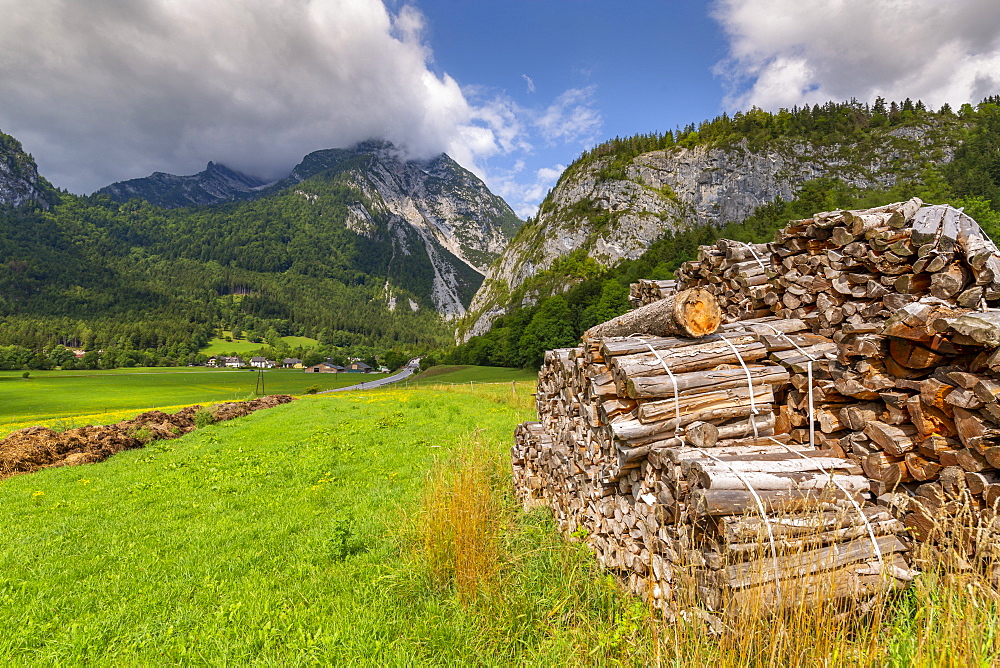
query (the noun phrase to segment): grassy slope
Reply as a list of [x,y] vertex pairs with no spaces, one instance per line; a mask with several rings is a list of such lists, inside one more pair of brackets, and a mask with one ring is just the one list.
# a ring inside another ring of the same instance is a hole
[[[107,371],[32,371],[29,379],[22,379],[20,371],[0,372],[0,435],[20,427],[38,424],[60,427],[92,422],[110,423],[149,409],[242,399],[254,394],[257,378],[257,370],[209,370],[203,366],[171,369],[119,369]],[[300,370],[273,370],[264,371],[265,391],[269,394],[302,394],[306,388],[316,385],[329,389],[385,377],[381,374],[308,374]]]
[[529,370],[513,368],[461,365],[443,365],[433,367],[412,378],[411,383],[426,384],[449,383],[495,383],[516,381],[521,382],[534,382],[537,378],[537,372]]
[[121,454],[102,464],[49,470],[0,482],[0,613],[9,632],[0,636],[0,655],[26,662],[169,663],[237,662],[284,663],[361,660],[365,663],[480,662],[466,641],[475,635],[460,613],[418,589],[399,555],[402,517],[414,509],[429,465],[477,429],[492,449],[506,450],[514,424],[531,416],[527,394],[520,410],[470,394],[385,390],[346,396],[311,397],[237,421],[205,428],[181,439]]
[[[240,355],[251,351],[255,351],[268,345],[264,343],[253,343],[245,339],[230,341],[216,337],[211,340],[207,346],[199,351],[204,354],[210,356],[222,354],[236,353]],[[281,339],[292,348],[301,346],[306,348],[318,346],[318,340],[307,337],[287,336]],[[231,332],[225,331],[225,335],[231,335]]]

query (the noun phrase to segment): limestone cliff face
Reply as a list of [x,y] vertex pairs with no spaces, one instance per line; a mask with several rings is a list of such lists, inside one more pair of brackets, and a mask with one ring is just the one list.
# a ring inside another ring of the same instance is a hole
[[37,202],[47,209],[50,204],[47,200],[46,189],[47,184],[39,177],[36,165],[32,157],[24,152],[20,143],[10,136],[0,133],[0,206],[18,207],[31,202]]
[[357,233],[370,238],[386,232],[391,246],[390,269],[385,288],[386,298],[391,308],[395,308],[393,281],[392,264],[397,257],[425,254],[433,272],[431,299],[437,311],[449,319],[463,315],[486,270],[499,255],[522,223],[504,200],[490,192],[484,183],[445,154],[426,161],[405,160],[390,143],[370,140],[350,149],[333,149],[311,153],[287,178],[272,188],[282,188],[319,174],[338,174],[363,195],[358,201],[350,205],[345,225]]
[[834,177],[861,188],[891,186],[901,175],[918,173],[928,161],[950,162],[956,147],[947,143],[933,126],[899,127],[877,140],[878,150],[854,145],[816,145],[774,142],[762,148],[752,148],[745,142],[732,147],[675,148],[642,154],[631,160],[623,172],[608,176],[611,157],[572,164],[542,205],[537,219],[525,225],[499,260],[489,270],[455,336],[459,342],[488,331],[493,321],[504,313],[511,292],[530,277],[551,267],[557,259],[579,249],[602,266],[612,266],[623,260],[637,258],[666,231],[697,224],[721,225],[745,220],[756,208],[779,198],[792,200],[804,182],[821,177]]

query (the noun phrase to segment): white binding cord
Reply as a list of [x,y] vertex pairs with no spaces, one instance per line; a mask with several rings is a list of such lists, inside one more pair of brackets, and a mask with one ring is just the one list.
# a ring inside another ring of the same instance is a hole
[[656,349],[643,337],[632,333],[628,338],[634,338],[640,341],[647,346],[664,369],[670,379],[673,386],[675,414],[674,437],[679,439],[682,448],[685,444],[683,434],[680,424],[681,420],[681,415],[679,399],[679,389],[675,377],[666,362]]
[[762,269],[766,274],[767,268],[761,258],[757,254],[751,244],[744,242],[738,242],[747,247]]
[[752,380],[752,376],[739,350],[727,339],[724,338],[722,340],[729,346],[736,356],[745,372],[748,384],[750,406],[751,410],[750,421],[755,439],[759,438],[757,426],[755,418],[758,414],[754,397],[754,389]]
[[781,571],[777,554],[775,538],[771,526],[771,522],[764,507],[763,501],[757,492],[743,474],[726,462],[708,453],[703,449],[693,446],[689,446],[691,450],[696,451],[730,470],[747,489],[754,499],[763,522],[767,530],[774,569],[774,580],[778,599],[782,598],[780,573]]
[[[831,483],[842,491],[858,513],[865,525],[877,559],[881,568],[884,568],[883,555],[879,546],[872,526],[867,516],[852,494],[842,485],[835,479],[834,475],[826,470],[821,464],[814,462],[814,465],[825,475],[829,476]],[[790,452],[808,460],[810,458],[772,437],[767,437]]]

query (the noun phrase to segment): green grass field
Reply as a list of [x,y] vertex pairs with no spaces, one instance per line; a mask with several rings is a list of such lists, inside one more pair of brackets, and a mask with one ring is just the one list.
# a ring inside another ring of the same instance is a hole
[[[140,368],[101,371],[32,371],[28,379],[21,378],[21,371],[0,371],[0,434],[33,424],[60,427],[89,423],[111,423],[148,409],[244,399],[254,394],[258,375],[256,370],[225,370],[202,367]],[[300,370],[271,369],[264,372],[264,389],[267,394],[302,394],[309,386],[318,385],[323,389],[331,389],[385,377],[381,374],[308,374]]]
[[411,378],[408,384],[425,385],[448,384],[466,384],[471,381],[475,383],[508,383],[512,381],[525,382],[533,382],[537,380],[537,372],[530,370],[510,368],[461,365],[439,365],[431,368]]
[[378,392],[308,398],[246,418],[201,429],[187,437],[120,454],[99,465],[48,470],[0,482],[0,613],[8,630],[0,638],[0,656],[21,663],[163,664],[168,663],[289,665],[355,661],[365,665],[491,663],[476,653],[474,625],[455,607],[426,590],[404,557],[401,537],[432,463],[475,434],[501,452],[516,422],[530,417],[530,411],[471,395],[420,390]]
[[[207,346],[199,351],[204,354],[210,356],[235,352],[240,355],[251,351],[255,351],[267,345],[266,343],[253,343],[245,339],[227,341],[223,338],[216,337],[211,340]],[[318,340],[309,337],[287,336],[281,339],[292,348],[299,347],[309,348],[318,345]],[[224,335],[232,335],[227,330]]]
[[0,481],[0,612],[7,631],[0,635],[0,654],[8,665],[162,665],[167,664],[519,666],[885,666],[996,665],[1000,657],[998,597],[985,579],[966,571],[938,576],[931,565],[910,591],[881,614],[838,620],[832,615],[741,619],[718,638],[695,618],[664,622],[602,571],[582,544],[561,541],[546,510],[524,512],[511,494],[509,452],[514,425],[534,416],[531,382],[506,385],[469,384],[314,396],[117,455],[103,463],[45,470]]

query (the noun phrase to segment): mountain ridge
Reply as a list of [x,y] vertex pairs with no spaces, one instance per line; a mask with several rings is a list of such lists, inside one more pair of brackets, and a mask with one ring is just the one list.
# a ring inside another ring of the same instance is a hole
[[[459,344],[488,331],[493,322],[511,309],[510,299],[534,276],[551,269],[559,258],[580,253],[597,267],[609,268],[624,260],[638,259],[663,234],[698,225],[720,226],[745,221],[758,207],[778,200],[791,201],[804,183],[823,177],[835,178],[854,188],[887,188],[904,178],[917,178],[926,165],[950,162],[958,145],[957,118],[926,115],[905,125],[880,129],[858,141],[824,143],[796,138],[752,142],[746,135],[727,142],[704,142],[693,129],[661,148],[623,153],[596,148],[569,166],[542,204],[537,217],[523,225],[502,256],[491,267],[466,316],[457,324],[456,340]],[[523,294],[520,306],[533,304],[540,295]],[[569,276],[556,290],[569,288],[573,279]]]

